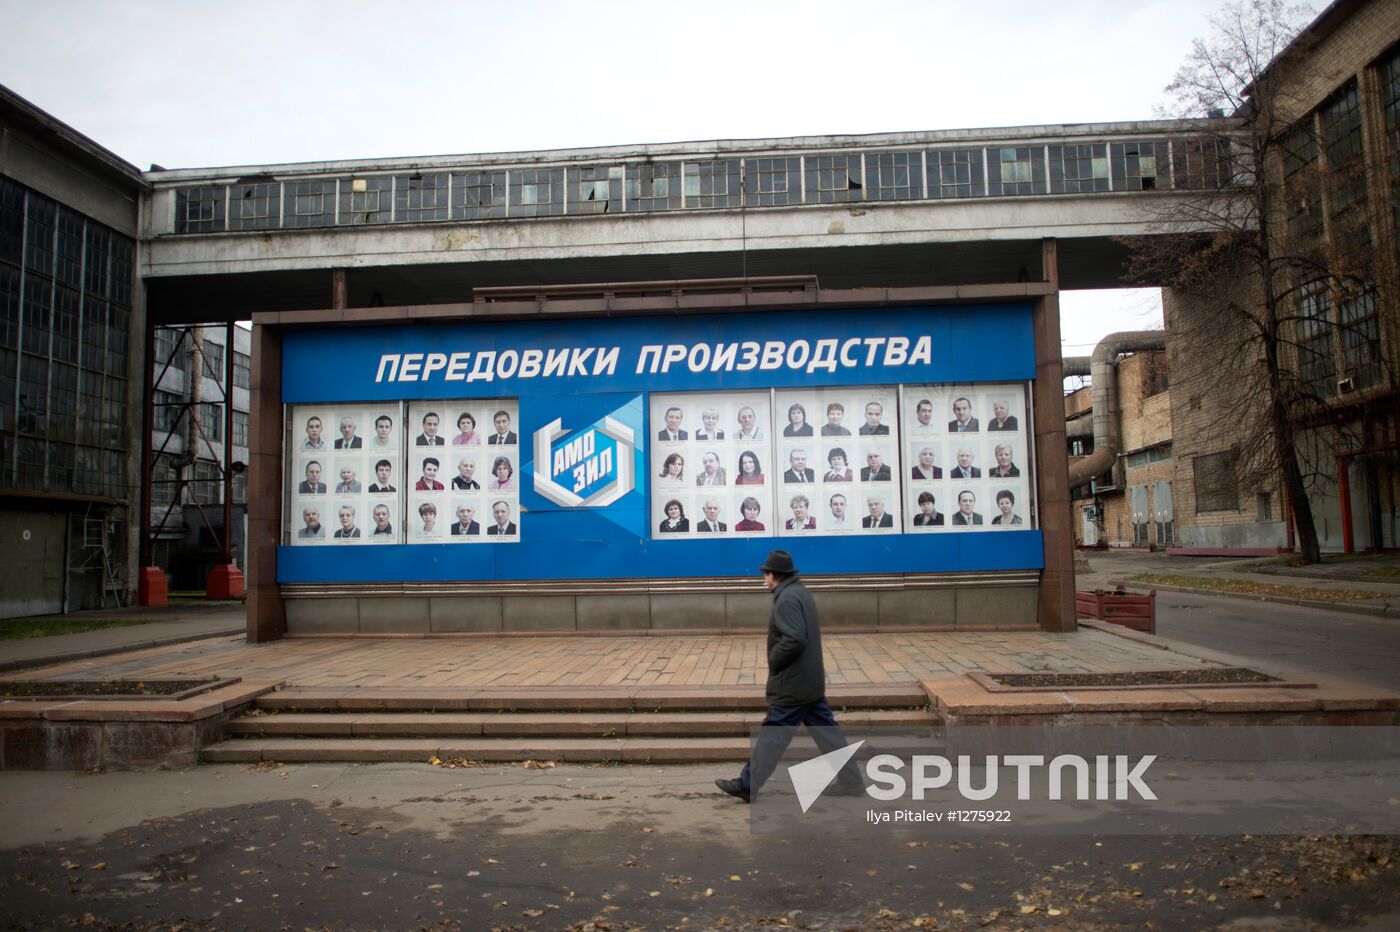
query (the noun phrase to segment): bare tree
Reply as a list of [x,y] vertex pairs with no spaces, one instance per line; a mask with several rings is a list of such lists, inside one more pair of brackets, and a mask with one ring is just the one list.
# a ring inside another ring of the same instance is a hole
[[1129,240],[1131,275],[1168,288],[1168,330],[1190,355],[1191,367],[1173,364],[1173,389],[1208,398],[1220,411],[1212,427],[1231,446],[1239,480],[1266,490],[1280,486],[1295,519],[1301,560],[1314,563],[1321,558],[1308,487],[1335,445],[1318,456],[1316,427],[1337,404],[1337,347],[1344,347],[1345,367],[1364,369],[1367,381],[1382,381],[1365,199],[1362,146],[1336,143],[1316,133],[1315,103],[1305,99],[1310,38],[1303,30],[1310,11],[1274,0],[1235,0],[1212,19],[1212,37],[1198,40],[1167,89],[1171,103],[1165,115],[1193,122],[1194,142],[1174,144],[1175,194],[1159,199],[1154,236]]

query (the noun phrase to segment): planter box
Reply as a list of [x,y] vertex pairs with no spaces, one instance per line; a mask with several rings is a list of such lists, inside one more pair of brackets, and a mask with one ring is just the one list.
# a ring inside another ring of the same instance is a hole
[[1076,617],[1097,619],[1155,635],[1155,589],[1145,595],[1131,594],[1120,589],[1115,591],[1096,590],[1076,592]]

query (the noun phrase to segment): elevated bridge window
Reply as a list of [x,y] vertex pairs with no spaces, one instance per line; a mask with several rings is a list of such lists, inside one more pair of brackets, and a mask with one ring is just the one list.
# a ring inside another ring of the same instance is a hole
[[1173,181],[1176,189],[1203,190],[1220,188],[1229,177],[1230,165],[1228,148],[1225,141],[1211,137],[1173,141],[1172,148]]
[[415,174],[395,177],[395,220],[399,222],[414,222],[444,220],[449,219],[450,209],[449,195],[450,187],[450,175],[446,173],[421,174]]
[[452,179],[454,207],[454,218],[462,220],[499,219],[506,217],[506,173],[502,171],[468,172],[455,174]]
[[509,214],[513,217],[558,216],[564,214],[563,169],[511,171],[509,177]]
[[176,192],[176,233],[222,232],[225,227],[225,203],[227,188],[223,186],[182,188]]
[[1164,141],[1142,141],[1138,142],[1112,143],[1109,147],[1113,190],[1129,190],[1133,191],[1163,189],[1169,186],[1166,177],[1169,165],[1169,144]]
[[649,211],[678,209],[682,206],[681,185],[681,162],[663,162],[632,165],[627,167],[627,210]]
[[571,198],[568,206],[571,213],[586,214],[619,213],[623,208],[623,184],[624,170],[622,166],[588,166],[580,168],[569,169]]
[[340,188],[338,223],[342,225],[363,225],[389,221],[392,214],[393,178],[382,177],[355,178],[342,180]]
[[973,149],[928,151],[930,196],[942,198],[968,197],[985,195],[984,149]]
[[866,157],[867,188],[870,200],[897,200],[920,199],[924,197],[923,152],[872,153]]
[[1049,151],[1051,192],[1056,194],[1099,192],[1110,190],[1109,167],[1106,144],[1082,144],[1050,146]]
[[281,184],[276,182],[260,182],[234,185],[230,192],[229,229],[234,230],[258,230],[278,228],[281,224]]
[[740,205],[741,188],[740,181],[740,162],[736,159],[728,159],[684,164],[684,206],[688,208],[711,208],[736,207]]
[[293,228],[303,228],[329,226],[334,224],[337,183],[334,179],[317,179],[307,181],[289,182],[284,185],[284,204],[285,226]]
[[1046,192],[1046,174],[1044,158],[1045,147],[1009,147],[990,150],[988,154],[989,172],[989,193],[994,196],[1001,195],[1017,195],[1042,194]]
[[783,158],[758,158],[745,160],[745,203],[754,206],[776,206],[801,203],[800,159],[796,157]]
[[843,203],[863,200],[862,161],[859,154],[809,156],[805,159],[807,198],[807,203]]

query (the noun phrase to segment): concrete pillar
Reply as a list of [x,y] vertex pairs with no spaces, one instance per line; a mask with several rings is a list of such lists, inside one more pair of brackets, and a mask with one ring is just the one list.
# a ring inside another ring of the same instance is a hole
[[1072,631],[1076,628],[1073,532],[1068,471],[1067,442],[1064,412],[1056,240],[1048,239],[1043,242],[1043,266],[1046,280],[1055,286],[1055,291],[1034,301],[1032,315],[1036,363],[1036,376],[1032,389],[1037,457],[1036,464],[1040,529],[1043,537],[1044,561],[1037,611],[1040,629],[1050,631]]
[[277,549],[281,540],[281,511],[283,495],[281,366],[282,338],[280,329],[255,323],[252,331],[248,502],[247,579],[247,637],[252,643],[280,639],[287,630],[285,608],[277,581]]

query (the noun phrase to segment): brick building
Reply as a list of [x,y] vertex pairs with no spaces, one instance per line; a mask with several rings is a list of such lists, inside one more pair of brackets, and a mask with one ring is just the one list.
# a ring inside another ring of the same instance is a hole
[[[1075,545],[1121,548],[1171,547],[1174,543],[1173,483],[1175,471],[1173,458],[1171,406],[1166,354],[1159,351],[1141,351],[1120,360],[1117,366],[1118,429],[1123,451],[1110,473],[1090,487],[1075,490]],[[1093,411],[1091,389],[1086,386],[1066,396],[1066,420],[1072,462],[1092,451],[1092,432],[1088,430]]]
[[[1263,166],[1268,220],[1276,234],[1281,271],[1272,291],[1280,297],[1281,351],[1293,400],[1292,418],[1302,428],[1300,461],[1322,550],[1395,546],[1400,532],[1400,430],[1395,362],[1400,359],[1400,281],[1397,277],[1397,220],[1400,210],[1400,7],[1394,3],[1338,0],[1321,13],[1254,84],[1269,101],[1251,105],[1278,126],[1282,142]],[[1165,288],[1163,296],[1173,388],[1171,403],[1177,545],[1190,550],[1230,552],[1272,551],[1290,546],[1293,538],[1277,465],[1268,448],[1266,397],[1258,390],[1259,348],[1240,319],[1222,311],[1230,300],[1258,304],[1262,293],[1258,275],[1231,268],[1207,298]]]

